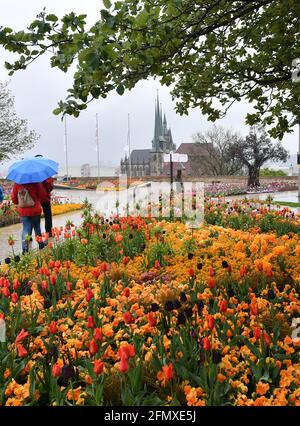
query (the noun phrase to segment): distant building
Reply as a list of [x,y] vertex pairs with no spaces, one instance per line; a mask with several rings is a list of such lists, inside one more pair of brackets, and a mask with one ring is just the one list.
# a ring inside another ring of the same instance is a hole
[[[87,177],[94,178],[98,177],[98,169],[97,165],[91,165],[87,163],[80,166],[69,166],[68,171],[69,177]],[[111,166],[107,166],[100,164],[100,177],[115,177],[118,173],[118,167]],[[60,177],[65,176],[67,175],[65,167],[60,167],[59,170],[58,176]],[[89,174],[88,176],[87,176],[82,173]]]
[[90,177],[91,173],[90,166],[90,164],[86,163],[81,166],[81,177]]
[[[162,112],[159,104],[159,100],[157,96],[155,107],[154,137],[151,142],[152,146],[151,149],[136,149],[132,150],[129,159],[126,155],[121,161],[120,166],[121,173],[131,177],[156,176],[166,176],[170,175],[170,163],[164,163],[164,155],[174,152],[188,155],[188,163],[173,163],[174,179],[177,175],[194,177],[206,175],[210,175],[211,171],[208,165],[208,160],[209,152],[213,149],[212,144],[190,143],[182,143],[177,150],[173,139],[171,130],[167,124],[166,115],[162,116]],[[182,170],[179,172],[176,170]]]
[[[182,143],[176,151],[176,153],[182,154],[186,154],[188,157],[188,161],[185,163],[173,163],[173,169],[174,179],[176,176],[187,177],[197,177],[211,175],[212,172],[209,166],[211,160],[210,156],[210,152],[214,149],[213,144],[197,143]],[[170,175],[170,163],[164,163],[164,175]]]
[[129,159],[126,155],[121,161],[121,173],[132,177],[151,176],[159,176],[164,174],[164,163],[163,158],[165,154],[175,150],[176,147],[173,141],[171,129],[167,125],[166,116],[162,117],[162,112],[159,104],[159,100],[157,96],[155,108],[155,113],[154,136],[152,140],[152,149],[136,149],[131,151]]

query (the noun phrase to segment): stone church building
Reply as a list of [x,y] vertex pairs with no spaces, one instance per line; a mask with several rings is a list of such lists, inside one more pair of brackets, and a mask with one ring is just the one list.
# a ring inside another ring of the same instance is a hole
[[183,165],[179,163],[174,163],[173,168],[175,177],[178,169],[182,176],[197,176],[205,174],[209,174],[209,170],[207,170],[205,158],[207,154],[207,150],[205,146],[211,144],[189,143],[182,143],[177,150],[173,140],[171,129],[167,125],[166,115],[163,116],[158,97],[157,98],[155,108],[154,136],[152,140],[152,145],[151,149],[135,149],[131,151],[129,159],[126,155],[121,161],[121,173],[132,177],[155,176],[166,176],[170,174],[170,163],[164,163],[164,154],[168,154],[171,151],[188,155],[189,161]]
[[159,176],[163,174],[164,166],[163,158],[164,154],[174,151],[176,147],[173,141],[171,130],[167,125],[166,115],[162,116],[162,111],[160,106],[158,96],[157,98],[155,108],[155,114],[154,135],[151,149],[133,149],[129,159],[126,155],[121,161],[121,173],[129,175],[133,177],[148,176]]

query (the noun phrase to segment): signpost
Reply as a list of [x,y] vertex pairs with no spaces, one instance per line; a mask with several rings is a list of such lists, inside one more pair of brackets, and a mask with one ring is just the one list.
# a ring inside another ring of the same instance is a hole
[[169,154],[165,154],[164,157],[164,162],[170,162],[170,218],[172,218],[173,220],[174,214],[174,205],[173,201],[174,199],[173,180],[174,180],[173,175],[173,162],[178,162],[183,163],[188,161],[188,155],[184,154],[173,153],[172,150]]

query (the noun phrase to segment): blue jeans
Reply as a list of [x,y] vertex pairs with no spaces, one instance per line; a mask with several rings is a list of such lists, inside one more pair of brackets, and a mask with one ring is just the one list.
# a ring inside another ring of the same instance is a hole
[[[23,253],[28,251],[29,246],[29,242],[27,241],[26,240],[26,236],[31,236],[34,228],[35,236],[41,236],[40,217],[41,216],[24,216],[20,218],[23,225],[22,236],[22,249]],[[38,248],[42,248],[40,244]]]

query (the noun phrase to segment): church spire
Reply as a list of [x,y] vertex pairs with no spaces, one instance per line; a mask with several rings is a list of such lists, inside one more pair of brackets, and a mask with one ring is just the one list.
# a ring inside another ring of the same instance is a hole
[[152,150],[156,152],[159,151],[159,142],[163,132],[162,131],[162,118],[158,92],[157,90],[157,98],[155,108],[155,121],[154,136],[152,144]]
[[167,126],[167,122],[165,113],[164,112],[163,127],[163,135],[165,136],[167,134],[168,130]]

